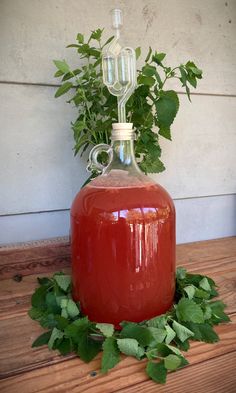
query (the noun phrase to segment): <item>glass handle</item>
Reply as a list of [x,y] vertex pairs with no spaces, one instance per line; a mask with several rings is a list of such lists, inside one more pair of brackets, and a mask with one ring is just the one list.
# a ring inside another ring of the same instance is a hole
[[[91,172],[95,170],[97,170],[103,173],[111,162],[113,157],[113,150],[111,146],[107,144],[98,144],[91,149],[89,156],[89,162],[87,167],[87,171]],[[108,160],[108,164],[106,165],[104,165],[98,161],[98,155],[103,152],[105,152],[107,153],[109,158]]]

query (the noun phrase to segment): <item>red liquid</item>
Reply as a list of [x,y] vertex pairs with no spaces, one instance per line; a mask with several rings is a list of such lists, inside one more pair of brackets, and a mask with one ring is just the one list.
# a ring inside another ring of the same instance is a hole
[[141,187],[131,187],[111,188],[87,186],[81,190],[74,200],[71,211],[72,270],[73,278],[73,298],[81,302],[82,311],[93,321],[112,323],[117,326],[123,320],[138,322],[166,312],[172,305],[175,288],[175,212],[172,200],[168,194],[161,186],[150,183]]

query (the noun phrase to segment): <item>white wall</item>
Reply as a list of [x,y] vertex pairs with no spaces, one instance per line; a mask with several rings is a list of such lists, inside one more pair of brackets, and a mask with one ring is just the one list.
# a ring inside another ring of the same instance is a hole
[[[190,104],[182,93],[180,110],[173,128],[173,142],[162,140],[163,158],[167,170],[154,178],[168,189],[175,200],[177,211],[177,238],[179,242],[207,239],[236,234],[236,172],[235,168],[236,136],[235,128],[236,110],[236,1],[204,0],[131,0],[127,1],[99,0],[0,0],[0,117],[1,121],[0,142],[0,244],[67,235],[69,228],[69,207],[74,196],[87,176],[84,168],[86,159],[74,158],[72,153],[73,141],[70,124],[76,114],[75,110],[65,103],[65,98],[54,99],[55,85],[59,82],[53,78],[54,70],[52,59],[66,58],[73,65],[79,60],[71,49],[64,49],[67,44],[73,42],[78,31],[88,33],[92,29],[107,26],[107,35],[111,35],[109,9],[119,5],[125,12],[124,36],[126,43],[135,47],[139,45],[145,50],[149,46],[168,53],[168,62],[174,65],[192,58],[204,71],[204,76]],[[181,90],[179,86],[173,85],[177,90]]]

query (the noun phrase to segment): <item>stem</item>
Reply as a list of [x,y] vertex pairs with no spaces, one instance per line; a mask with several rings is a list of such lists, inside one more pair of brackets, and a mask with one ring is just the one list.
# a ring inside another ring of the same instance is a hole
[[[154,348],[150,350],[145,352],[145,355],[148,357],[147,355],[153,353],[151,352],[155,352],[157,350]],[[163,360],[164,358],[164,357],[157,355],[152,355],[154,358]]]
[[169,73],[167,73],[163,83],[162,87],[162,89],[165,83],[166,83],[167,79],[170,79],[171,75],[172,72],[179,68],[180,67],[175,67],[172,69],[171,70]]

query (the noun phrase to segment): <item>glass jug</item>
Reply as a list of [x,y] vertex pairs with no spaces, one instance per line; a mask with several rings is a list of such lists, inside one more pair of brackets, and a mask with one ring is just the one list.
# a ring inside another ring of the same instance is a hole
[[[164,188],[157,184],[141,172],[136,162],[134,152],[134,140],[135,134],[130,123],[114,123],[111,137],[112,141],[111,146],[102,144],[93,148],[90,154],[90,165],[102,169],[103,173],[80,190],[73,202],[71,209],[71,233],[73,296],[76,301],[80,301],[82,311],[91,321],[111,323],[118,327],[121,321],[128,321],[139,322],[166,312],[172,305],[175,289],[175,208],[171,198]],[[97,156],[102,151],[107,151],[109,158],[109,165],[104,168],[98,161]]]

